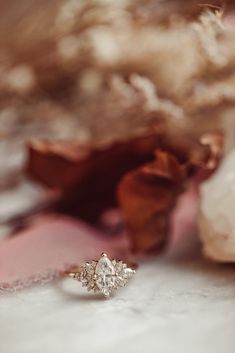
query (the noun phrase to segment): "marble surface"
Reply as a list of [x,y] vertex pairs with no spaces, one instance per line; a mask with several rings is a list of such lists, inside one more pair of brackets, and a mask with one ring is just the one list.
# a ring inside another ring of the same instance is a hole
[[234,353],[235,347],[235,267],[216,265],[202,259],[199,251],[192,251],[191,247],[187,246],[170,252],[165,256],[150,259],[141,264],[136,276],[128,286],[117,293],[115,297],[109,300],[104,300],[92,294],[86,294],[78,282],[69,279],[48,285],[36,287],[12,294],[0,296],[0,313],[1,317],[0,340],[0,353],[63,353],[67,352],[90,353],[117,353],[122,352],[135,353],[142,352],[176,353],[180,352],[195,353]]

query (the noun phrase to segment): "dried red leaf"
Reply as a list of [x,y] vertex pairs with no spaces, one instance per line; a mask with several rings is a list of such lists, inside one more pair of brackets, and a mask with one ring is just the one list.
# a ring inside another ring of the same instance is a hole
[[118,190],[118,198],[132,241],[132,247],[134,252],[160,249],[165,244],[166,236],[169,232],[169,216],[171,211],[174,207],[178,196],[184,189],[184,184],[187,178],[187,173],[185,165],[180,163],[175,156],[170,153],[161,151],[157,151],[155,161],[147,164],[129,172],[121,181]]
[[223,148],[223,136],[221,132],[215,132],[205,135],[202,139],[201,143],[196,143],[189,142],[175,148],[175,153],[158,150],[154,161],[146,164],[131,171],[123,177],[119,185],[118,192],[118,200],[132,240],[132,247],[134,252],[145,251],[156,249],[161,249],[166,243],[170,230],[170,220],[171,212],[175,206],[179,196],[185,189],[187,181],[195,175],[200,169],[211,170],[217,166],[222,154]]
[[63,191],[65,196],[61,205],[63,212],[68,207],[73,208],[73,213],[85,219],[94,220],[99,214],[102,209],[116,205],[116,186],[123,175],[130,170],[153,159],[153,152],[156,147],[160,145],[161,136],[158,134],[150,134],[124,141],[115,143],[104,143],[91,147],[69,142],[46,142],[46,141],[31,143],[29,150],[29,159],[27,168],[29,175],[38,181],[50,187],[59,189]]
[[[117,200],[125,219],[132,242],[133,251],[146,251],[163,247],[170,231],[170,216],[179,196],[183,191],[188,180],[199,170],[214,167],[217,163],[222,150],[221,139],[216,135],[210,135],[210,139],[203,140],[203,144],[185,137],[180,141],[172,143],[160,134],[153,134],[134,138],[127,141],[112,143],[105,143],[91,147],[83,146],[77,143],[65,142],[41,142],[33,143],[30,147],[28,170],[29,174],[37,180],[52,188],[56,188],[62,191],[61,201],[57,206],[56,211],[68,213],[89,221],[95,221],[104,209],[117,205]],[[154,151],[159,147],[163,148],[165,152],[158,150],[154,158]]]

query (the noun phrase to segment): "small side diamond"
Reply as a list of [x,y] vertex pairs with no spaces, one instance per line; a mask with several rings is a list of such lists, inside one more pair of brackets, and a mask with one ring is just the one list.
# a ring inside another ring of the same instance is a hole
[[116,279],[116,288],[120,287],[124,287],[127,283],[130,278],[132,277],[135,272],[135,271],[130,268],[128,268],[126,264],[121,261],[120,261],[115,264]]
[[94,275],[95,271],[96,262],[90,262],[85,264],[84,264],[81,269],[79,277],[79,281],[82,283],[82,286],[87,287],[87,288],[89,292],[92,288],[93,290],[95,285],[94,279]]

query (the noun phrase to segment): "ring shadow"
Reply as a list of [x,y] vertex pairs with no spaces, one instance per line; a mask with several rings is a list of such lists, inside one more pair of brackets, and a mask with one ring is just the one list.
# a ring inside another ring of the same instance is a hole
[[66,286],[67,282],[68,279],[66,278],[54,282],[55,287],[56,287],[63,297],[71,301],[83,301],[87,302],[92,301],[92,302],[97,301],[104,301],[105,298],[104,297],[101,293],[84,293],[75,292],[73,288],[71,289],[70,287]]

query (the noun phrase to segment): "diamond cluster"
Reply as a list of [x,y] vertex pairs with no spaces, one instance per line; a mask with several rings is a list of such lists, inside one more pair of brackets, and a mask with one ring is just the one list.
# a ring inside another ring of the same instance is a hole
[[128,281],[133,275],[136,271],[126,266],[128,265],[122,262],[123,261],[110,260],[106,254],[102,254],[99,261],[94,261],[88,262],[82,265],[79,275],[75,278],[82,283],[82,286],[87,287],[88,291],[92,290],[95,292],[101,291],[105,297],[109,297],[112,292],[117,289],[126,285]]

